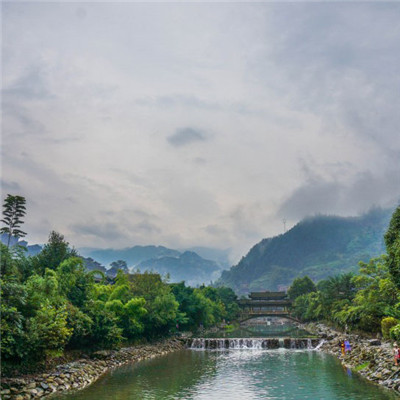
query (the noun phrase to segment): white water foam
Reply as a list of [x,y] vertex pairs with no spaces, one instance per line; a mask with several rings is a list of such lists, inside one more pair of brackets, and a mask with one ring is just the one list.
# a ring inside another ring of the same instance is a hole
[[322,346],[323,342],[319,343],[316,348],[313,348],[312,339],[297,339],[291,338],[288,342],[281,338],[277,339],[271,338],[232,338],[228,339],[220,338],[196,338],[191,341],[190,347],[191,349],[206,350],[245,349],[276,349],[278,348],[296,350],[300,349],[303,350],[317,350]]

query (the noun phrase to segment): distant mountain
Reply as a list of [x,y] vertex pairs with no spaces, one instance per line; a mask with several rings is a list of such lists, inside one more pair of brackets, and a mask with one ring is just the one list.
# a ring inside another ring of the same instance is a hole
[[217,283],[232,287],[239,294],[244,294],[250,291],[265,290],[276,290],[279,285],[289,285],[295,277],[307,275],[316,281],[340,273],[358,270],[358,264],[359,260],[366,261],[385,252],[383,236],[388,226],[393,210],[375,209],[360,217],[318,216],[304,219],[286,233],[272,238],[264,239],[253,247],[245,257],[228,271],[224,271]]
[[90,257],[106,266],[117,260],[125,260],[130,268],[137,265],[143,261],[155,258],[166,257],[179,257],[180,253],[179,251],[160,246],[154,246],[134,246],[129,248],[119,249],[103,249],[83,248],[79,249],[79,253],[86,257]]
[[[42,250],[42,246],[37,244],[33,245],[28,245],[28,242],[24,240],[19,240],[19,239],[15,237],[11,237],[10,240],[10,246],[13,246],[17,244],[27,249],[26,250],[25,256],[33,256],[37,254]],[[2,233],[4,234],[0,234],[0,242],[6,245],[7,245],[8,241],[8,234]]]
[[[138,269],[142,271],[151,270],[164,275],[169,273],[171,282],[178,282],[183,280],[190,285],[196,285],[204,283],[208,283],[217,279],[220,275],[221,270],[228,267],[227,255],[229,251],[200,247],[196,248],[202,253],[215,257],[217,261],[212,260],[201,257],[195,251],[186,251],[182,252],[162,246],[134,246],[129,248],[119,249],[103,249],[83,248],[79,249],[79,253],[86,257],[108,266],[117,260],[124,261],[131,270]],[[115,267],[113,270],[108,269],[106,273],[113,277],[116,273]]]
[[203,284],[203,283],[207,284],[216,279],[219,275],[221,270],[217,263],[214,261],[204,259],[194,252],[188,251],[174,257],[169,256],[150,259],[142,262],[135,267],[142,271],[151,270],[163,274],[169,274],[171,282],[185,281],[189,285],[194,286]]
[[[3,244],[7,245],[8,243],[9,237],[8,233],[4,233],[0,234],[0,240]],[[16,244],[17,244],[19,239],[15,237],[11,236],[10,238],[9,245],[12,246]]]
[[27,256],[34,256],[41,252],[43,247],[40,245],[36,244],[34,245],[28,245],[26,246],[27,250]]
[[231,249],[219,249],[215,248],[205,247],[197,246],[199,247],[193,247],[182,250],[183,251],[191,251],[196,253],[203,258],[217,262],[222,269],[229,269],[232,264],[229,259],[229,254],[230,256]]

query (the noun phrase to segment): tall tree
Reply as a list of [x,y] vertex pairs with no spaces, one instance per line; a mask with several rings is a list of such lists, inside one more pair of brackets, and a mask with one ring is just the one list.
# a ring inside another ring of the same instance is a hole
[[39,275],[43,275],[46,269],[46,268],[56,270],[63,261],[68,259],[72,257],[76,257],[77,253],[75,249],[69,247],[69,243],[65,239],[63,235],[57,232],[52,231],[49,236],[48,243],[44,245],[43,250],[37,255],[32,258],[32,262],[35,272],[39,274]]
[[294,300],[298,297],[305,294],[317,291],[316,287],[314,283],[308,276],[303,276],[305,277],[299,277],[295,279],[294,280],[288,291],[288,295],[290,299]]
[[388,255],[388,268],[394,282],[399,289],[400,287],[400,207],[399,205],[393,214],[387,231],[384,237]]
[[3,207],[3,219],[0,221],[7,225],[0,229],[0,233],[8,234],[7,248],[10,244],[11,237],[19,238],[23,237],[27,234],[20,229],[21,225],[25,222],[21,219],[26,215],[26,199],[22,196],[15,196],[8,194],[4,202]]

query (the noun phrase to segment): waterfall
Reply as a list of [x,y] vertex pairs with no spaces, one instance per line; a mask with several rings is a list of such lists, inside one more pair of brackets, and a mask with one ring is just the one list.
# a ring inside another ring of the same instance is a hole
[[188,343],[191,349],[213,349],[217,350],[224,349],[259,349],[278,348],[279,344],[276,339],[260,338],[242,338],[224,339],[218,338],[214,339],[200,338],[196,338]]
[[193,339],[189,339],[187,343],[188,347],[192,349],[210,350],[243,349],[277,349],[282,348],[294,350],[299,349],[318,350],[322,345],[324,341],[319,342],[319,339],[314,339],[306,338],[302,339],[286,338],[232,338],[228,339],[222,338],[195,338]]
[[316,346],[314,350],[319,350],[323,344],[324,344],[325,340],[321,340],[321,342]]

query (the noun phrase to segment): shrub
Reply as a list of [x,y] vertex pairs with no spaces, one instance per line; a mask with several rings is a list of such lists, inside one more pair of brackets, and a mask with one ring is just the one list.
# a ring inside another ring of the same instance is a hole
[[381,328],[382,334],[385,339],[389,339],[390,337],[390,330],[400,322],[396,319],[392,317],[385,317],[387,318],[383,318],[381,322]]
[[390,338],[396,340],[400,340],[400,324],[398,324],[396,325],[390,329]]

